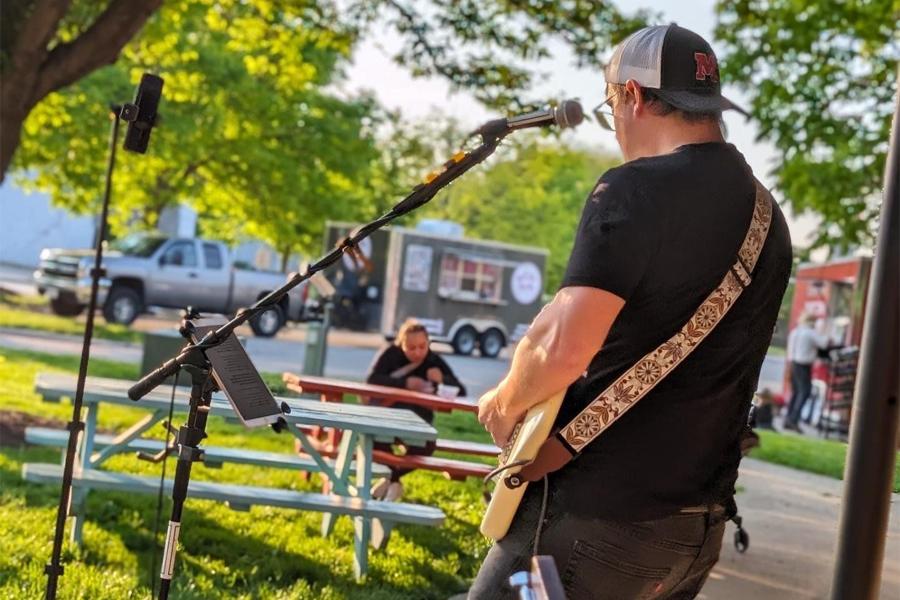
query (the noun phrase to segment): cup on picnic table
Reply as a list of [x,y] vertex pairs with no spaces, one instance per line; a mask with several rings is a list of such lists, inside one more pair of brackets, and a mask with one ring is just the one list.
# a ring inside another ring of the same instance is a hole
[[445,399],[453,399],[457,397],[460,390],[460,388],[456,386],[449,385],[441,383],[437,387],[436,394],[441,397]]

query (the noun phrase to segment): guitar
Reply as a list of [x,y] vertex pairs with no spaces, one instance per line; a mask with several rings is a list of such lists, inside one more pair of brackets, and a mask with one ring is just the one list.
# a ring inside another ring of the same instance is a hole
[[[534,459],[543,443],[549,436],[565,395],[564,391],[534,406],[529,410],[521,423],[516,427],[510,440],[504,447],[499,459],[500,466]],[[501,472],[481,524],[480,531],[489,538],[499,540],[505,536],[511,524],[528,483],[526,482],[513,488],[506,484],[506,479],[519,471],[524,464]]]

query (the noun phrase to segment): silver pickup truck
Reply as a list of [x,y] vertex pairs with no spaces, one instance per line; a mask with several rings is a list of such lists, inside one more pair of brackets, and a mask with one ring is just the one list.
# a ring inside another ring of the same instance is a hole
[[[284,274],[239,268],[234,265],[229,248],[220,242],[187,238],[168,238],[160,235],[138,234],[113,242],[104,254],[105,277],[101,278],[98,300],[107,322],[129,324],[149,306],[180,308],[191,306],[201,311],[232,315],[240,308],[249,306],[287,281]],[[89,300],[91,284],[90,272],[94,261],[94,250],[43,249],[40,256],[40,265],[33,275],[38,291],[49,298],[52,311],[59,315],[74,316],[83,312]],[[273,337],[287,320],[303,321],[307,288],[305,282],[295,288],[275,306],[251,320],[250,325],[256,336]]]

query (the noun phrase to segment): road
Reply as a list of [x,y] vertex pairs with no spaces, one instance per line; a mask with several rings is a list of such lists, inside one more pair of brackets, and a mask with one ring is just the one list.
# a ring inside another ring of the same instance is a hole
[[[246,326],[237,331],[245,337],[248,352],[258,369],[266,372],[300,371],[304,362],[305,350],[305,325],[291,325],[286,327],[273,339],[256,338]],[[362,379],[372,362],[377,351],[386,343],[380,335],[331,330],[325,372],[327,376],[356,380]],[[470,396],[479,396],[499,381],[509,368],[510,349],[504,350],[497,359],[454,356],[447,345],[435,344],[434,348],[440,352],[467,387]],[[73,336],[51,335],[0,328],[0,346],[62,354],[81,354],[81,338]],[[91,349],[93,357],[137,363],[141,361],[142,352],[139,345],[95,339]],[[31,270],[0,264],[0,287],[18,294],[37,294],[31,279]],[[179,312],[161,310],[141,317],[131,327],[146,332],[173,328],[179,319]],[[767,387],[774,392],[780,392],[784,365],[783,358],[771,355],[766,358],[761,370],[759,389]]]
[[[334,332],[329,339],[325,371],[325,376],[354,380],[363,379],[382,342],[378,336]],[[272,339],[246,337],[245,347],[258,370],[267,372],[302,371],[305,353],[305,342],[296,332],[285,336]],[[508,351],[496,359],[456,356],[439,346],[438,350],[468,388],[469,395],[477,397],[489,389],[505,375],[509,365]],[[51,353],[63,355],[80,355],[82,343],[81,337],[24,330],[0,328],[0,347]],[[93,339],[91,357],[135,363],[141,363],[142,349],[139,344],[98,339]],[[763,364],[760,388],[766,386],[779,391],[784,359],[769,355]]]

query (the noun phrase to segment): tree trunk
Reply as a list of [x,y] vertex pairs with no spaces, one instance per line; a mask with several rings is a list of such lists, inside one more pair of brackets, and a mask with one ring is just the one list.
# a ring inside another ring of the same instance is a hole
[[[23,114],[14,108],[7,108],[8,104],[3,102],[4,109],[0,112],[0,184],[5,180],[5,175],[11,161],[13,154],[19,143],[24,118],[27,113]],[[6,86],[5,80],[3,85]]]
[[58,43],[50,47],[56,38],[59,24],[70,8],[71,0],[36,0],[30,11],[22,10],[16,15],[23,20],[14,26],[16,38],[13,44],[9,64],[0,77],[0,183],[4,178],[20,140],[23,123],[33,108],[47,95],[73,83],[102,66],[114,63],[122,48],[139,30],[161,4],[163,0],[111,0],[104,12],[78,37],[68,42]]
[[282,273],[287,273],[288,264],[291,254],[291,248],[287,247],[282,250],[281,255],[282,258],[281,263],[281,267],[280,269]]

